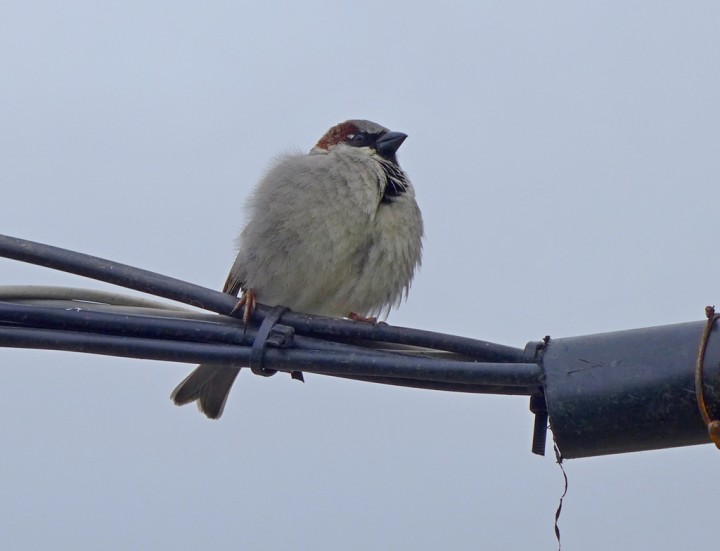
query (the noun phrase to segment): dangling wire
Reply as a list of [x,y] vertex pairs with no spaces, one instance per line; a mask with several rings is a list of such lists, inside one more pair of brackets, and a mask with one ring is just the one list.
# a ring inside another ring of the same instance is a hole
[[720,448],[720,420],[713,420],[710,416],[707,407],[704,394],[703,377],[703,369],[706,350],[709,338],[716,320],[720,315],[715,313],[714,306],[707,306],[705,310],[707,321],[702,334],[698,351],[695,375],[695,387],[697,403],[700,413],[707,428],[709,437],[719,450]]

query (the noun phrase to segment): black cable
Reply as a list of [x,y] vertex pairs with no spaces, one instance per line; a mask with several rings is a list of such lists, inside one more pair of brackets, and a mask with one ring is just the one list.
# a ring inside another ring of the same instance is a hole
[[3,235],[0,235],[0,256],[75,274],[191,305],[203,309],[223,314],[229,314],[237,301],[234,297],[190,283],[142,269],[105,259],[61,248]]
[[[509,387],[517,387],[515,394],[528,395],[541,386],[542,370],[537,364],[529,363],[515,364],[466,362],[397,355],[390,358],[373,354],[349,354],[312,350],[267,348],[264,354],[264,364],[270,369],[287,372],[299,370],[310,373],[327,374],[361,378],[368,377],[404,378],[415,380],[444,383]],[[132,358],[191,363],[216,363],[229,366],[242,367],[249,365],[251,348],[222,344],[162,340],[112,335],[100,335],[74,331],[0,326],[0,346],[22,348],[61,350]]]
[[[66,307],[71,301],[57,301],[63,306],[52,306],[47,299],[42,305],[13,301],[0,301],[0,325],[8,325],[42,329],[58,329],[81,332],[166,340],[218,343],[253,346],[257,332],[254,327],[245,328],[241,321],[234,318],[219,316],[214,319],[181,318],[182,312],[175,312],[173,317],[167,317],[167,311],[162,311],[162,315],[124,313],[124,309],[106,305],[75,302],[73,307]],[[343,343],[296,335],[293,339],[293,347],[308,350],[322,350],[350,354],[362,354],[371,352],[376,355],[403,353],[403,349],[395,350],[369,348],[348,343]],[[448,353],[449,359],[465,359]]]

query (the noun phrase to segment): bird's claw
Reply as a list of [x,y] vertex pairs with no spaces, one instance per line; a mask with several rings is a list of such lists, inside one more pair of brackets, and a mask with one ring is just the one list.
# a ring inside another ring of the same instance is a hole
[[245,327],[248,325],[251,315],[255,308],[257,303],[255,294],[253,289],[247,289],[242,295],[229,315],[236,318],[238,313],[241,309],[243,310],[242,317]]

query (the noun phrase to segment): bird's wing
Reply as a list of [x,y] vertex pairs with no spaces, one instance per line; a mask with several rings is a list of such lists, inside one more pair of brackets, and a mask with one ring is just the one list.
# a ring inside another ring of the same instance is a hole
[[243,266],[244,260],[238,255],[227,277],[223,290],[223,292],[232,295],[237,296],[240,291],[245,289],[247,276],[246,275],[246,271]]

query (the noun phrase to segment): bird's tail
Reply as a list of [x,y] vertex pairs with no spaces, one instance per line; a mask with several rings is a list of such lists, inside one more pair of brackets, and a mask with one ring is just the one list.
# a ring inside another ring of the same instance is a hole
[[171,394],[171,398],[176,405],[184,405],[197,400],[198,409],[210,419],[218,419],[222,414],[231,388],[241,368],[220,365],[204,364],[199,366],[175,388]]

